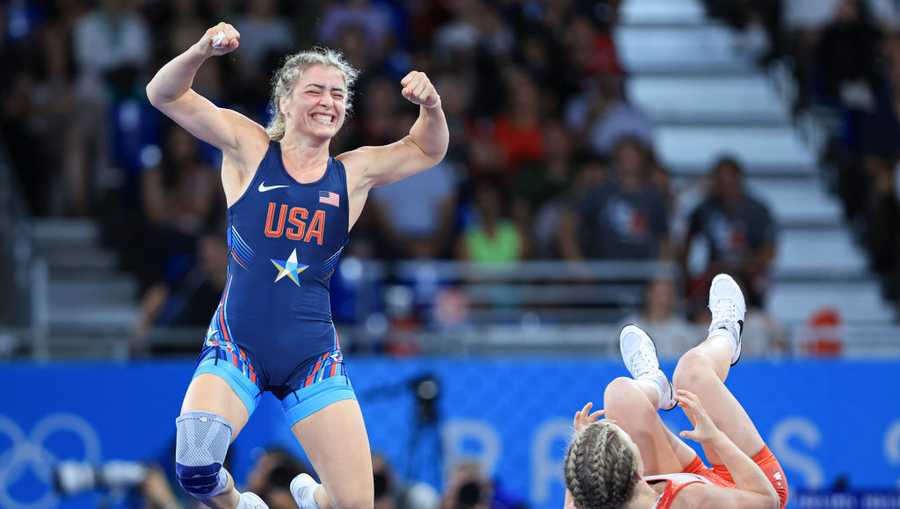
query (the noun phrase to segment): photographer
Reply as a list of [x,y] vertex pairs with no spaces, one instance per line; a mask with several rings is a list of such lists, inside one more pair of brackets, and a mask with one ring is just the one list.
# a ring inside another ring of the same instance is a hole
[[146,464],[138,462],[114,460],[96,466],[88,463],[68,461],[63,462],[56,466],[54,473],[54,484],[58,493],[66,497],[79,495],[88,492],[94,492],[102,495],[102,508],[108,506],[151,509],[181,509],[185,508],[172,489],[172,485],[165,473],[157,464]]
[[140,486],[140,490],[143,495],[145,502],[145,508],[150,509],[183,509],[184,507],[176,497],[169,482],[161,468],[154,465],[148,468],[146,477]]
[[246,489],[258,494],[268,505],[270,509],[296,509],[297,506],[292,497],[289,488],[292,479],[296,476],[309,470],[291,453],[282,447],[275,446],[268,448],[260,455],[248,476]]
[[492,499],[493,491],[491,482],[482,474],[480,464],[463,462],[455,466],[447,484],[447,488],[439,509],[488,509],[492,507]]

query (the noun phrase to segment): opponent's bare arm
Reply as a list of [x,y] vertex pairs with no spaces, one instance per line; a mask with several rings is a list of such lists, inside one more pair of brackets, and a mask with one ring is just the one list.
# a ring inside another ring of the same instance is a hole
[[240,164],[246,161],[247,155],[257,152],[260,144],[268,144],[268,138],[262,126],[234,111],[219,107],[190,88],[198,70],[209,57],[229,54],[239,47],[240,35],[230,24],[220,23],[206,31],[202,38],[182,54],[176,57],[161,68],[145,88],[151,104],[193,135],[222,150],[225,157]]
[[679,435],[694,440],[715,451],[728,469],[734,480],[736,489],[726,489],[713,486],[694,485],[684,488],[684,503],[694,502],[683,507],[711,507],[721,508],[730,507],[752,509],[779,509],[780,500],[772,485],[760,467],[734,444],[722,431],[717,428],[702,406],[698,397],[689,391],[679,390],[676,398],[679,404],[695,427],[693,431],[683,431]]
[[398,141],[388,145],[362,147],[339,156],[352,170],[353,192],[363,191],[367,192],[370,188],[390,183],[427,169],[439,163],[445,156],[449,143],[449,131],[439,95],[427,76],[420,71],[412,71],[401,80],[402,94],[409,101],[420,106],[419,116],[407,136]]

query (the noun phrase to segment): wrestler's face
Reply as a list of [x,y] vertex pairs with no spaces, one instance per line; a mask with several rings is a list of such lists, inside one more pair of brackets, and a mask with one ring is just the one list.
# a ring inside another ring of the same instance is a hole
[[344,74],[338,69],[331,66],[315,65],[308,68],[300,75],[291,95],[282,101],[282,110],[285,114],[288,129],[296,129],[301,134],[321,139],[331,139],[344,123],[348,93]]

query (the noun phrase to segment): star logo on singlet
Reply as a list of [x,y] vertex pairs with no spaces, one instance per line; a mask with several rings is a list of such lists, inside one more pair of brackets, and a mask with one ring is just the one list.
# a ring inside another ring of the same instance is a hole
[[299,279],[299,274],[306,270],[310,266],[298,263],[296,250],[295,248],[286,260],[281,260],[271,259],[272,263],[279,271],[275,279],[276,283],[287,276],[295,285],[300,286]]

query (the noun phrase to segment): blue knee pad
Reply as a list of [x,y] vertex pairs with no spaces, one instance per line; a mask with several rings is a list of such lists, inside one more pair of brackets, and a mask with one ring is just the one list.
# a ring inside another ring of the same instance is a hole
[[176,418],[176,476],[179,483],[188,494],[200,500],[208,499],[223,492],[227,486],[228,476],[222,466],[232,437],[232,427],[221,417],[212,413],[200,412],[190,412]]

